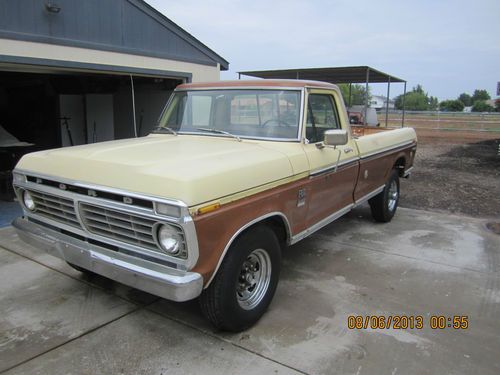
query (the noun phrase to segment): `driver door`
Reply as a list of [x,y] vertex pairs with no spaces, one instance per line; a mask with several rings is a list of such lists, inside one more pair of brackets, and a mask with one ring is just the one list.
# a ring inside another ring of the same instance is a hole
[[[307,219],[308,227],[328,217],[353,204],[353,194],[359,170],[359,160],[356,146],[350,134],[347,121],[339,110],[342,101],[338,92],[330,90],[310,89],[307,96],[305,134],[306,139],[303,146],[310,166],[309,195],[309,200]],[[335,149],[331,147],[322,147],[323,135],[325,131],[332,129],[343,129],[348,131],[348,141],[346,145],[338,146]],[[338,161],[338,167],[335,169]]]

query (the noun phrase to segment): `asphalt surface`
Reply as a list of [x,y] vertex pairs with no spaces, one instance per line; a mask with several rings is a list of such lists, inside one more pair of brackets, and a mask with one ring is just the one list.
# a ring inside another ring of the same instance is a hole
[[[331,374],[500,374],[500,236],[488,231],[484,220],[401,208],[390,224],[377,224],[371,220],[367,207],[361,207],[307,239],[287,249],[283,257],[282,277],[270,309],[256,326],[238,335],[214,331],[201,315],[197,302],[173,303],[99,277],[89,278],[72,269],[63,262],[21,242],[10,227],[0,229],[0,371],[12,374],[178,374],[203,373],[282,374],[286,373]],[[422,327],[402,329],[384,328],[348,329],[349,315],[361,316],[408,317],[408,321],[421,318]],[[468,328],[457,329],[448,326],[455,316],[467,316]],[[433,329],[430,324],[439,322],[434,316],[445,316],[445,328]]]

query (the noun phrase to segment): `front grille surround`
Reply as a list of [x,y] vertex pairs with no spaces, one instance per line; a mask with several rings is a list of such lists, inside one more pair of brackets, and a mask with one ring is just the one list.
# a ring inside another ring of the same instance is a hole
[[[85,229],[90,233],[120,241],[151,250],[157,252],[162,252],[159,247],[156,234],[159,227],[162,223],[156,219],[139,215],[131,212],[118,210],[98,205],[80,202],[79,207],[80,217]],[[172,225],[177,229],[183,240],[178,257],[186,259],[187,255],[186,243],[184,233],[180,226]]]
[[[198,243],[193,221],[186,206],[181,202],[180,208],[182,215],[178,218],[166,218],[157,214],[153,209],[111,201],[105,199],[87,196],[51,186],[44,186],[27,181],[14,183],[16,194],[24,209],[25,216],[68,231],[87,239],[100,241],[123,250],[126,254],[140,258],[147,257],[152,261],[156,259],[160,262],[171,262],[176,265],[176,269],[187,270],[193,268],[198,259]],[[157,240],[157,232],[161,224],[169,224],[177,229],[183,240],[180,252],[173,255],[164,252]],[[33,197],[37,206],[33,212],[24,206],[22,197],[24,191],[28,191]],[[160,200],[156,198],[150,198],[153,207],[155,202],[173,205],[173,200]],[[106,221],[105,227],[100,227],[94,223],[100,221]],[[82,204],[87,210],[98,211],[85,214],[81,208]],[[131,219],[131,224],[121,220],[127,218]],[[111,225],[106,224],[111,216]],[[146,195],[141,199],[149,199]],[[118,192],[124,194],[128,192]]]

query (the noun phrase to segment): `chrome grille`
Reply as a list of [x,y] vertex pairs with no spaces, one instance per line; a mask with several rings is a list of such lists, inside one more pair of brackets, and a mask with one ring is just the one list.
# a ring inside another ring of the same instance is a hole
[[28,190],[35,203],[35,213],[53,220],[76,227],[80,227],[76,214],[73,200],[33,190]]
[[125,212],[80,202],[80,214],[84,225],[89,232],[95,234],[143,247],[156,251],[159,251],[153,236],[153,226],[158,221],[148,218]]

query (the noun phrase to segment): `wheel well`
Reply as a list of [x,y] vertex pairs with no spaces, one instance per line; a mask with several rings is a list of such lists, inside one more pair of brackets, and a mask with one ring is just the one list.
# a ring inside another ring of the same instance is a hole
[[404,177],[404,173],[406,162],[404,157],[399,157],[401,158],[398,158],[394,165],[394,169],[398,170],[398,173],[400,177]]
[[277,212],[261,218],[261,220],[257,219],[242,230],[237,232],[226,245],[224,251],[221,255],[219,261],[210,278],[205,284],[204,288],[208,287],[217,273],[222,262],[225,257],[227,252],[232,244],[244,233],[260,225],[267,225],[271,227],[275,234],[276,234],[282,250],[284,249],[286,245],[290,243],[291,235],[288,221],[285,215]]
[[273,230],[276,234],[281,245],[282,249],[288,244],[289,240],[289,230],[287,225],[282,217],[278,216],[273,216],[263,221],[265,223],[270,224],[273,229]]
[[289,228],[285,218],[279,215],[273,215],[255,223],[251,225],[242,232],[238,237],[243,233],[253,229],[257,226],[266,225],[272,228],[278,239],[282,248],[282,249],[289,243],[290,237]]

